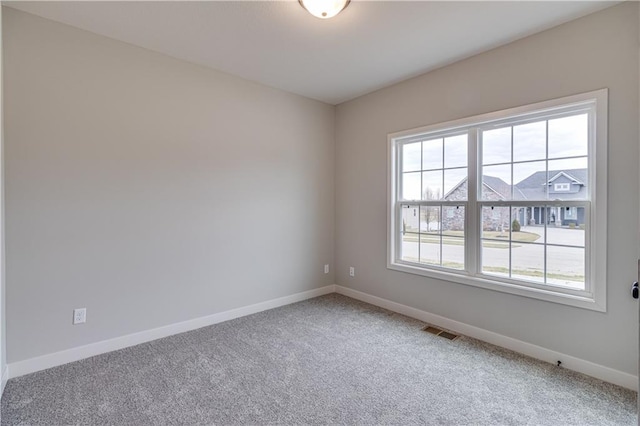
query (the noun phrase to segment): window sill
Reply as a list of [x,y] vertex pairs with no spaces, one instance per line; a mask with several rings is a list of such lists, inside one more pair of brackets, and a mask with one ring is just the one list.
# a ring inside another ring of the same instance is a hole
[[597,301],[595,296],[582,291],[583,294],[571,294],[548,290],[507,282],[500,281],[499,277],[491,278],[484,276],[475,276],[469,275],[464,272],[449,272],[445,270],[437,270],[421,268],[408,264],[392,262],[388,262],[387,268],[393,270],[437,279],[486,289],[555,303],[591,310],[601,312],[606,312],[606,305]]

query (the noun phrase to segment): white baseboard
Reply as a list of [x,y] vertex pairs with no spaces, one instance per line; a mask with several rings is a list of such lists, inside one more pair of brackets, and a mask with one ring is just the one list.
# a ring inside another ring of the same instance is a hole
[[7,379],[16,377],[113,351],[196,329],[294,303],[327,294],[335,292],[335,284],[287,296],[194,319],[140,332],[98,342],[12,363],[8,365],[8,374],[3,374],[2,379],[3,388]]
[[464,323],[453,320],[395,302],[345,287],[336,285],[336,292],[343,295],[411,317],[436,326],[489,343],[544,361],[554,364],[560,359],[563,367],[575,371],[633,390],[638,391],[638,377],[634,375],[623,372],[588,361],[551,350],[529,343],[512,338]]

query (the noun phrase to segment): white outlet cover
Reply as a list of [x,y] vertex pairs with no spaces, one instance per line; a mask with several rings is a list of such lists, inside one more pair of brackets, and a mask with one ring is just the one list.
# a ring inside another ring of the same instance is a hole
[[73,323],[74,325],[84,323],[86,322],[86,308],[77,308],[79,309],[74,309],[73,314]]
[[325,264],[324,267],[324,273],[327,274],[329,273],[329,264]]
[[352,277],[356,276],[355,275],[355,269],[354,267],[350,267],[349,270],[349,275]]

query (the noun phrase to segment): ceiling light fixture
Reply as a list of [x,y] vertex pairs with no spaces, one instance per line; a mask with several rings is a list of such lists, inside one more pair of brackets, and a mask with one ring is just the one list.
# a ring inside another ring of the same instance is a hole
[[314,16],[321,19],[327,19],[335,16],[348,6],[351,0],[299,0],[300,5]]

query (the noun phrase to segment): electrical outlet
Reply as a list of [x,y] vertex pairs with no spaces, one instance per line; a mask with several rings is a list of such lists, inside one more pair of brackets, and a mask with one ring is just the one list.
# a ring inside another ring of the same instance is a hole
[[355,275],[355,269],[354,267],[350,267],[349,270],[349,275],[352,277],[356,276]]
[[86,322],[86,308],[77,308],[79,309],[74,309],[73,314],[73,323],[74,325],[84,323]]
[[324,267],[324,273],[327,274],[329,273],[329,264],[325,264]]

